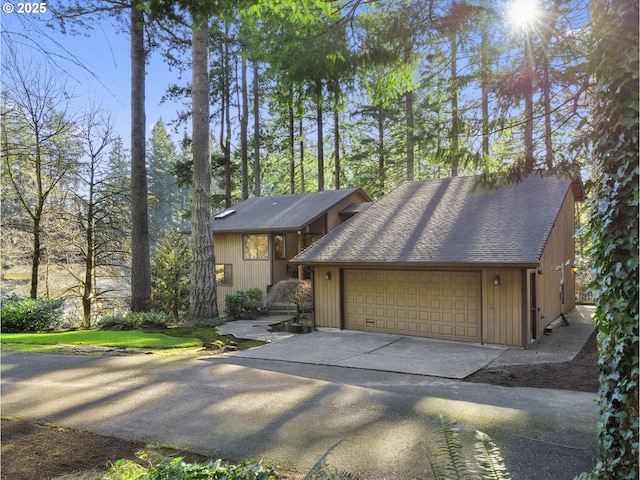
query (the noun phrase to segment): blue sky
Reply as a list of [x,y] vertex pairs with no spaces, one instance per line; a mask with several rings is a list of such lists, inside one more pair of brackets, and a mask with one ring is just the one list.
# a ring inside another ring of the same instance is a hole
[[[100,23],[86,36],[63,35],[45,25],[50,16],[46,13],[17,14],[17,2],[13,2],[14,11],[10,13],[0,12],[1,27],[3,32],[2,59],[6,56],[5,36],[10,35],[22,56],[33,58],[37,62],[43,62],[46,58],[54,62],[61,71],[61,76],[67,76],[67,85],[74,100],[74,106],[80,110],[88,107],[90,103],[98,104],[112,113],[117,132],[127,146],[130,142],[130,55],[129,37],[127,33],[118,33],[111,20]],[[146,99],[147,139],[150,135],[152,126],[161,116],[166,124],[175,118],[180,105],[174,104],[159,104],[168,84],[177,80],[177,74],[170,71],[158,53],[151,56],[147,69]],[[175,140],[182,137],[182,128],[178,135],[174,135]],[[2,5],[9,3],[2,0]]]

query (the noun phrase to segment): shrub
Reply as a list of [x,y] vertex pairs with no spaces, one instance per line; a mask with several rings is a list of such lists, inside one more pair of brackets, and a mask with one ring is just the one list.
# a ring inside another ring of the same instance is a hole
[[296,321],[298,322],[303,309],[310,305],[312,300],[311,285],[309,281],[294,279],[293,278],[285,280],[279,282],[272,287],[269,293],[269,302],[277,302],[281,301],[290,302],[296,305],[297,310],[296,317]]
[[255,312],[261,307],[263,294],[261,289],[256,287],[247,289],[246,291],[240,290],[234,293],[225,295],[225,310],[231,317],[238,317],[247,312]]
[[33,332],[46,330],[50,330],[59,326],[61,322],[62,312],[62,308],[65,302],[64,298],[47,300],[41,299],[23,298],[14,295],[2,299],[0,321],[2,331],[6,333]]
[[131,330],[147,328],[166,328],[167,324],[172,323],[172,317],[162,312],[130,312],[124,315],[113,314],[102,317],[98,322],[99,329],[114,330]]
[[134,327],[129,323],[124,315],[113,314],[109,314],[102,317],[97,323],[98,328],[108,330],[130,330]]
[[244,291],[238,291],[237,292],[225,295],[225,310],[229,315],[233,317],[237,317],[243,312],[244,304]]
[[260,288],[255,287],[247,289],[244,293],[244,308],[248,311],[257,311],[262,305],[263,292]]

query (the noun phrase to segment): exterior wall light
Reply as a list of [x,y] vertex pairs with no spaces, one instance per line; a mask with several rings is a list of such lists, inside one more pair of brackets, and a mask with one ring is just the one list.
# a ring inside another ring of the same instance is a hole
[[329,271],[327,271],[325,275],[326,280],[331,280],[331,272]]
[[493,281],[494,285],[498,286],[502,284],[501,280],[500,275],[495,275]]

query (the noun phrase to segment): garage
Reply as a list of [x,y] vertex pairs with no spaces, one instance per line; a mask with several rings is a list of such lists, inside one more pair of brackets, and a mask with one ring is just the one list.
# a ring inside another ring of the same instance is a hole
[[400,334],[476,342],[481,342],[481,274],[476,272],[345,270],[344,275],[344,328],[365,331]]

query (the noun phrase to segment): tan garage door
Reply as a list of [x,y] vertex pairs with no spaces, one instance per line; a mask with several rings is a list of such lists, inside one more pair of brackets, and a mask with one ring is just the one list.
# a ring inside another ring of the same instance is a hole
[[481,312],[480,272],[418,272],[348,270],[344,272],[345,306],[345,328],[350,329],[479,342],[481,338],[480,318]]

